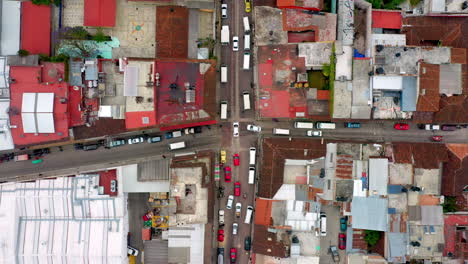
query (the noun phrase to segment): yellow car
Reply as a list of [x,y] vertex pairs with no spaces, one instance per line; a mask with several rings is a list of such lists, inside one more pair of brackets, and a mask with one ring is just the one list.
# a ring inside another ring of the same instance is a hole
[[221,153],[220,162],[223,164],[227,163],[226,162],[226,152],[225,150],[221,150],[220,155]]
[[245,12],[250,13],[251,11],[251,1],[249,0],[244,0],[245,2]]

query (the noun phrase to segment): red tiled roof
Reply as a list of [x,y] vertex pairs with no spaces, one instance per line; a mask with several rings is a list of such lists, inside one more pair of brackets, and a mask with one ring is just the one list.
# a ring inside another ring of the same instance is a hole
[[[16,80],[10,86],[11,99],[10,106],[10,119],[11,125],[16,126],[11,131],[14,143],[16,147],[44,143],[62,141],[69,138],[68,127],[68,113],[67,111],[68,103],[59,102],[63,98],[68,99],[68,84],[64,82],[58,82],[57,78],[63,76],[64,72],[64,67],[63,63],[46,63],[41,66],[34,66],[30,67],[20,66],[14,66],[10,67],[10,79]],[[36,135],[33,133],[24,133],[21,114],[23,97],[24,93],[54,93],[54,104],[53,109],[54,127],[55,133],[40,133]],[[48,81],[53,79],[56,81],[52,83],[46,83],[43,81]],[[56,77],[49,76],[52,72]]]
[[140,111],[138,112],[126,112],[125,115],[125,124],[127,129],[134,129],[148,127],[152,127],[156,125],[156,116],[155,111]]
[[468,144],[446,144],[447,148],[455,155],[461,160],[468,156]]
[[463,251],[466,250],[466,243],[462,242],[462,240],[460,236],[462,232],[467,232],[464,230],[457,230],[457,226],[468,226],[468,215],[448,215],[444,216],[444,228],[445,246],[443,254],[445,257],[450,251],[457,258],[464,259],[468,259],[468,251]]
[[389,11],[377,10],[373,10],[372,13],[372,28],[378,28],[397,29],[401,29],[402,23],[402,16],[400,11]]
[[439,93],[440,67],[439,65],[429,64],[425,63],[421,63],[420,68],[419,93],[417,105],[417,111],[437,112],[439,109],[440,94]]
[[262,225],[267,226],[271,225],[271,212],[273,200],[269,200],[258,198],[256,199],[255,208],[255,224],[258,225]]
[[268,232],[268,227],[261,225],[254,225],[254,234],[252,242],[252,251],[255,253],[270,256],[283,258],[286,257],[286,252],[285,245],[281,242],[277,240],[276,233]]
[[453,152],[449,151],[448,156],[448,162],[443,164],[443,171],[441,189],[441,194],[448,196],[461,196],[464,190],[464,187],[468,185],[468,157],[465,156],[462,160],[456,155]]
[[46,5],[36,5],[31,2],[21,2],[21,49],[27,50],[32,54],[43,54],[50,55],[51,23],[51,7]]
[[116,0],[84,0],[84,26],[99,27],[115,27],[116,9]]
[[427,143],[393,143],[393,152],[395,159],[395,163],[413,163],[415,168],[431,169],[435,169],[439,168],[440,163],[448,161],[447,150],[446,146],[441,144]]

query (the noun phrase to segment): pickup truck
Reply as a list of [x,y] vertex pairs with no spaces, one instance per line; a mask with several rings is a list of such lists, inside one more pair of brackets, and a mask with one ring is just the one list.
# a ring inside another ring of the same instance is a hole
[[335,246],[330,246],[329,251],[331,253],[333,261],[335,262],[333,263],[338,263],[340,262],[340,258],[337,247]]

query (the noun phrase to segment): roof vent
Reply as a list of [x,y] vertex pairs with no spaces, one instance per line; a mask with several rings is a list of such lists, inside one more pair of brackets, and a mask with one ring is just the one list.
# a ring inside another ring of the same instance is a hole
[[377,52],[381,52],[384,48],[384,46],[379,44],[380,45],[376,45],[376,50]]
[[267,238],[268,241],[272,241],[272,238],[270,237]]
[[376,73],[379,74],[385,74],[385,70],[381,67],[377,67],[379,68],[376,68]]
[[425,95],[426,93],[426,89],[421,89],[420,95]]

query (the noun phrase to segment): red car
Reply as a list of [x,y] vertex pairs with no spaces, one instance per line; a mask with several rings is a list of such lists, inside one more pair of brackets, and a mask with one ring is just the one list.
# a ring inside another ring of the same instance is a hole
[[404,123],[397,123],[394,125],[394,129],[399,130],[407,130],[409,129],[409,125]]
[[237,154],[234,154],[233,158],[234,166],[239,166],[240,164],[240,159],[239,154],[235,153]]
[[224,167],[225,178],[225,182],[231,182],[232,175],[231,174],[231,167],[227,166],[228,167]]
[[443,137],[444,136],[432,136],[432,141],[438,142],[442,141]]
[[346,234],[342,233],[339,233],[339,243],[338,247],[340,250],[344,250],[346,247]]
[[224,231],[223,229],[219,229],[218,232],[218,240],[219,242],[223,242],[224,240]]
[[234,196],[240,196],[241,192],[241,189],[240,182],[235,182],[234,185]]
[[230,257],[231,263],[236,263],[237,257],[237,249],[235,248],[231,248],[230,251]]

